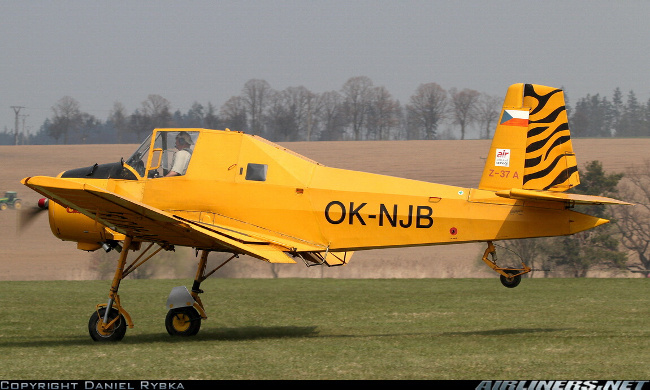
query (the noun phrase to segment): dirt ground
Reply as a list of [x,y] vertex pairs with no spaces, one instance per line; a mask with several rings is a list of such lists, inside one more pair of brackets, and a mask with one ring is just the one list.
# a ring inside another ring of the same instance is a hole
[[[328,166],[369,172],[466,187],[477,187],[490,144],[488,140],[441,141],[390,141],[308,142],[284,143],[283,146]],[[342,267],[306,267],[302,264],[273,266],[254,259],[242,257],[224,267],[232,277],[272,277],[274,271],[281,277],[398,278],[479,277],[497,277],[479,260],[484,248],[484,244],[458,244],[452,245],[396,249],[374,250],[355,253],[350,264]],[[91,264],[93,254],[76,249],[75,243],[59,241],[50,231],[46,213],[42,213],[26,230],[18,231],[19,211],[11,209],[0,211],[0,280],[84,280],[98,278]],[[56,146],[24,145],[20,146],[0,146],[0,192],[16,191],[23,202],[23,211],[35,205],[40,196],[20,183],[21,178],[38,175],[56,175],[64,170],[117,161],[122,157],[128,158],[138,145],[60,145]],[[573,143],[580,167],[592,160],[601,161],[606,172],[621,172],[647,158],[650,147],[650,139],[575,139]],[[194,253],[187,251],[185,262],[194,263]],[[158,277],[179,277],[177,274],[162,274]]]

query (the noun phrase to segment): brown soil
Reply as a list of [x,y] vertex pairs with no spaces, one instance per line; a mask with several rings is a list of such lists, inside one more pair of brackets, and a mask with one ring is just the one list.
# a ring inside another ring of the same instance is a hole
[[[287,143],[282,145],[328,166],[357,170],[466,187],[477,187],[491,141],[484,140],[466,140],[462,141],[384,141]],[[496,275],[478,260],[484,248],[483,244],[460,244],[454,245],[365,251],[356,253],[348,266],[334,268],[306,267],[302,264],[273,266],[250,258],[241,258],[228,265],[228,275],[236,277],[272,277],[274,272],[281,277],[409,278],[430,277],[483,277]],[[29,228],[19,233],[17,229],[19,212],[9,209],[0,212],[0,280],[78,280],[93,279],[98,276],[91,266],[92,254],[77,250],[74,243],[60,241],[51,234],[46,214],[40,215]],[[138,145],[84,145],[44,146],[29,145],[25,146],[0,146],[0,193],[8,190],[17,191],[26,210],[37,202],[39,195],[20,184],[21,178],[38,175],[56,175],[63,170],[116,161],[131,154]],[[578,139],[573,141],[580,166],[589,161],[596,160],[601,161],[606,172],[621,172],[647,158],[650,139]],[[187,261],[194,261],[194,253],[188,252]],[[176,277],[172,274],[159,277]]]

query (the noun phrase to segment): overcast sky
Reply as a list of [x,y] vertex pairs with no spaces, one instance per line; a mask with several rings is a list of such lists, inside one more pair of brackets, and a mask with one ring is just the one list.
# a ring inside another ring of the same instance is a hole
[[378,86],[383,86],[404,105],[420,83],[436,82],[444,88],[468,88],[501,97],[511,83],[526,82],[565,88],[570,101],[595,93],[611,97],[614,88],[620,87],[625,95],[632,89],[643,104],[650,96],[650,1],[496,1],[408,1],[355,0],[249,1],[206,0],[184,1],[159,0],[118,1],[5,1],[0,1],[0,129],[14,129],[14,112],[10,106],[24,106],[27,127],[36,132],[59,99],[67,95],[79,101],[82,110],[104,121],[117,100],[131,113],[151,94],[158,94],[170,101],[174,110],[187,111],[195,100],[204,105],[211,101],[218,109],[230,96],[239,95],[245,82],[254,78],[267,80],[275,90],[301,85],[317,93],[339,89],[350,77],[366,75]]

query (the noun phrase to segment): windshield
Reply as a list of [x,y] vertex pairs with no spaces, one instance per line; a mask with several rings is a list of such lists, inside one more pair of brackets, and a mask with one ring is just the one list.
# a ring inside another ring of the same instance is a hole
[[151,135],[149,135],[129,159],[125,163],[127,164],[136,170],[140,176],[144,176],[145,172],[145,167],[147,159],[149,149],[150,145],[150,141]]

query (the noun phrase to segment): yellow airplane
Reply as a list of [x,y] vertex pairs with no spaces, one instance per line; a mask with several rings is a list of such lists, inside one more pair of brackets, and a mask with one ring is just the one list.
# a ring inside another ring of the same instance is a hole
[[[498,274],[505,287],[515,287],[530,268],[522,262],[521,268],[499,267],[493,241],[533,237],[568,235],[603,225],[609,221],[570,210],[575,204],[629,204],[615,199],[566,193],[579,183],[577,164],[572,146],[562,90],[533,84],[516,84],[509,87],[478,190],[327,167],[262,138],[236,131],[199,129],[155,129],[128,160],[66,171],[55,177],[34,176],[23,179],[22,183],[46,197],[38,202],[41,208],[48,210],[51,230],[58,239],[73,241],[83,251],[119,249],[120,255],[106,303],[98,304],[89,321],[89,335],[96,341],[120,341],[133,323],[117,295],[121,280],[161,250],[180,246],[196,248],[201,254],[192,288],[174,287],[167,301],[166,329],[170,335],[195,336],[207,315],[199,296],[201,283],[225,263],[242,254],[273,263],[294,263],[301,260],[307,265],[341,266],[348,263],[354,251],[380,248],[479,242],[488,243],[482,260]],[[214,270],[206,271],[207,256],[211,251],[232,253],[231,257]],[[127,265],[127,254],[142,249],[139,256]]]

